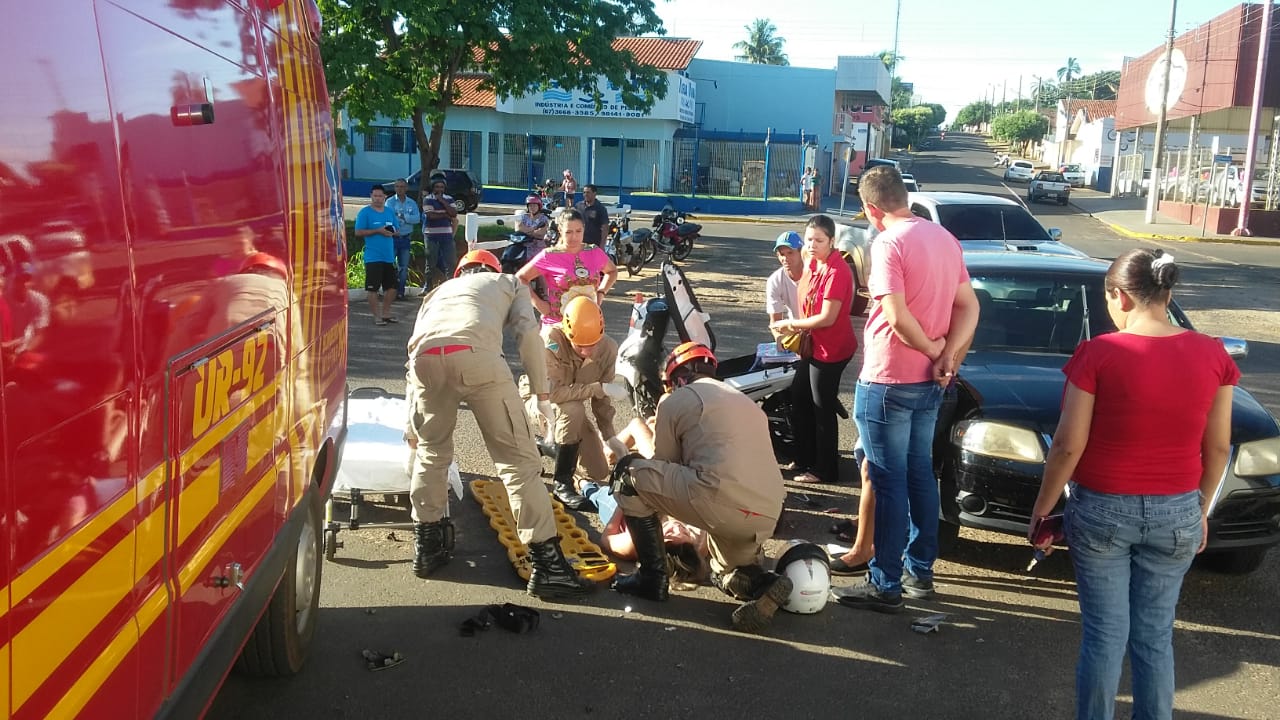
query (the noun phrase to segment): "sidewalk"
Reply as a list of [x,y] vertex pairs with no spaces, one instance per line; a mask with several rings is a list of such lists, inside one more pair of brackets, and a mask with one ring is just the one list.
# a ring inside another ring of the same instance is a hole
[[1128,196],[1112,198],[1100,192],[1084,189],[1071,192],[1070,204],[1078,210],[1095,218],[1112,228],[1115,232],[1131,238],[1164,240],[1178,242],[1199,242],[1226,243],[1257,246],[1280,247],[1280,239],[1260,237],[1243,237],[1203,232],[1200,226],[1183,223],[1157,214],[1154,223],[1145,222],[1146,198]]

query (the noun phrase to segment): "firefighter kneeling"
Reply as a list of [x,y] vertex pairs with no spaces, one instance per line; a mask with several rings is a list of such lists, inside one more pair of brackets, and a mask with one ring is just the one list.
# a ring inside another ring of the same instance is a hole
[[794,585],[790,579],[762,569],[763,542],[771,536],[782,510],[785,488],[773,454],[766,415],[748,396],[714,378],[718,361],[706,346],[690,342],[678,346],[667,359],[664,380],[668,394],[657,407],[652,460],[633,454],[620,459],[613,471],[613,491],[635,544],[638,571],[614,580],[613,589],[656,601],[668,599],[668,569],[659,512],[707,531],[713,584],[743,604],[732,612],[733,629],[757,633],[766,627],[779,607],[786,603]]

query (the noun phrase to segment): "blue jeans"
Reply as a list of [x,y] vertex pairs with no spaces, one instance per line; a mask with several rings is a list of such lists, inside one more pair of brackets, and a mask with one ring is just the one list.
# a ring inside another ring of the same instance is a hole
[[875,556],[870,563],[870,580],[879,591],[891,594],[900,593],[903,568],[922,581],[932,581],[933,565],[938,553],[939,493],[932,460],[932,447],[937,416],[944,390],[936,383],[883,384],[858,381],[854,402],[854,417],[868,465],[868,475],[876,495],[874,540]]
[[432,269],[440,271],[446,281],[453,276],[456,261],[454,235],[425,235],[426,263],[426,285],[431,285]]
[[1112,719],[1126,648],[1130,658],[1134,718],[1171,718],[1174,692],[1173,621],[1181,584],[1201,541],[1199,494],[1195,491],[1176,495],[1118,495],[1093,491],[1073,483],[1065,512],[1065,534],[1075,572],[1082,622],[1082,637],[1076,673],[1077,718]]
[[397,297],[405,297],[409,269],[411,258],[411,246],[406,243],[402,247],[398,241],[395,249],[398,274],[397,278],[398,282],[397,287],[398,292]]

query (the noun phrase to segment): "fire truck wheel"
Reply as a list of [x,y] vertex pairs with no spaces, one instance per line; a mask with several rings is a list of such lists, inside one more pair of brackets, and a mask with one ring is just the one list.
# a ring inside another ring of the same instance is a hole
[[294,555],[288,564],[267,608],[245,644],[238,662],[238,668],[247,674],[266,677],[292,675],[301,670],[315,631],[323,564],[322,531],[320,503],[312,501],[309,507],[296,543]]

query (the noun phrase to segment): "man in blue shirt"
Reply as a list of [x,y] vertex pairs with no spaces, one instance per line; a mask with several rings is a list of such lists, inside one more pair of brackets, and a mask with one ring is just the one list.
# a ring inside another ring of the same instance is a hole
[[[391,313],[391,304],[396,296],[397,274],[395,260],[394,239],[398,225],[397,217],[386,205],[386,195],[381,186],[375,185],[371,191],[371,204],[358,212],[355,223],[356,237],[365,239],[364,258],[366,274],[366,290],[375,325],[384,326],[398,321]],[[378,305],[379,290],[382,291],[381,312]]]
[[398,268],[396,301],[406,300],[406,291],[409,267],[411,260],[411,238],[414,227],[422,220],[417,203],[407,195],[408,184],[404,178],[395,180],[395,195],[386,200],[386,207],[395,213],[398,222],[394,243],[396,262]]

